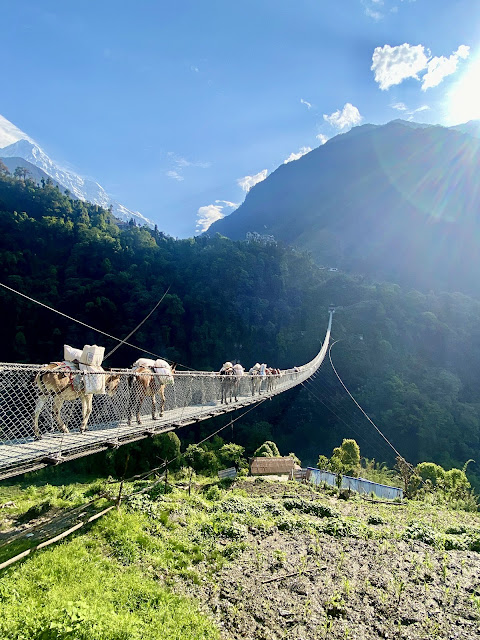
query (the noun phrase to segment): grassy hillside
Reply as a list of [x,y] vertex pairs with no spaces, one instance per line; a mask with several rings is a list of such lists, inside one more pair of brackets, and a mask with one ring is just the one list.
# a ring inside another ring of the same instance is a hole
[[[0,637],[11,640],[102,640],[176,638],[272,639],[287,637],[312,639],[397,638],[418,640],[428,637],[470,639],[477,635],[480,622],[480,517],[476,514],[449,510],[437,504],[434,493],[425,501],[410,501],[405,504],[376,504],[354,496],[341,500],[335,489],[316,489],[296,483],[244,478],[230,485],[208,477],[196,477],[189,495],[185,476],[179,475],[166,495],[159,487],[130,499],[85,531],[4,571],[0,576]],[[2,532],[26,525],[18,522],[27,507],[23,496],[17,505],[2,509]],[[88,493],[88,484],[63,487],[64,495],[79,496]],[[39,502],[54,490],[49,485],[30,490]],[[126,485],[125,493],[147,487],[144,481]],[[1,488],[2,504],[16,489]]]

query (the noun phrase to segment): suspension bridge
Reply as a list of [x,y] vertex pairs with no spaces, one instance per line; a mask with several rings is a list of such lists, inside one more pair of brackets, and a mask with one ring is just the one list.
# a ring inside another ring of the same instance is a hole
[[131,402],[131,370],[125,369],[114,370],[120,381],[113,395],[94,395],[86,432],[81,432],[82,408],[80,399],[62,403],[61,418],[68,427],[68,433],[59,431],[55,413],[55,395],[50,396],[42,410],[39,420],[40,439],[35,439],[34,422],[35,408],[41,392],[34,379],[46,366],[10,363],[0,363],[0,480],[85,456],[189,425],[262,402],[303,383],[316,372],[324,360],[328,349],[334,308],[330,307],[326,334],[320,350],[312,360],[304,365],[280,371],[278,375],[266,376],[259,381],[247,374],[237,379],[236,398],[227,403],[221,402],[223,377],[215,373],[203,371],[188,371],[175,373],[174,384],[165,386],[165,407],[162,415],[152,418],[151,398],[147,397],[143,400],[140,410],[141,423],[137,424],[135,417],[129,421]]

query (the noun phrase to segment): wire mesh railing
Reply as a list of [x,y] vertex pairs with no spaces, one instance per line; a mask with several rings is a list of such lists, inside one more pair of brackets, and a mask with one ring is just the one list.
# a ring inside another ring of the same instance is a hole
[[[101,372],[78,371],[64,365],[31,365],[11,363],[0,363],[0,478],[111,447],[175,428],[242,407],[281,393],[303,382],[313,374],[323,361],[328,346],[331,324],[331,315],[323,347],[313,360],[305,365],[267,375],[222,376],[213,372],[177,372],[171,381],[157,373],[140,374],[131,369],[119,369]],[[89,393],[85,391],[96,386],[104,393]]]

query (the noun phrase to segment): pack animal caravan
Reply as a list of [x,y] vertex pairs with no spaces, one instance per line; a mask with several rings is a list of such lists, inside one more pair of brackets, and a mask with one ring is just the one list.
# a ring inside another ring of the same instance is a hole
[[35,384],[39,392],[35,405],[34,424],[35,439],[40,439],[39,418],[42,411],[49,399],[53,399],[53,413],[60,430],[65,433],[69,432],[68,425],[62,420],[61,411],[64,403],[80,399],[82,407],[82,420],[79,428],[82,433],[86,431],[88,421],[92,412],[93,395],[114,395],[120,383],[120,376],[105,372],[101,366],[104,354],[104,348],[93,345],[86,345],[82,350],[74,348],[68,345],[64,345],[64,362],[52,362],[44,367],[35,377]]
[[137,424],[141,424],[140,410],[144,400],[149,396],[151,399],[152,420],[156,420],[156,396],[158,395],[160,399],[160,416],[164,414],[165,400],[165,386],[174,384],[174,369],[165,360],[159,359],[155,360],[146,358],[139,358],[133,363],[132,368],[133,375],[129,378],[130,394],[128,406],[128,424],[132,424],[131,423],[133,413],[136,417]]

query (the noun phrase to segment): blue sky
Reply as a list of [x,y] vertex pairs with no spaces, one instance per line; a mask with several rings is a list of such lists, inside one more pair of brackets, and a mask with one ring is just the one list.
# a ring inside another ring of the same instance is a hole
[[196,234],[215,218],[229,213],[243,200],[249,188],[281,164],[360,123],[383,123],[398,117],[431,123],[450,124],[480,117],[480,3],[476,0],[291,0],[187,0],[87,1],[80,3],[24,0],[20,3],[4,3],[2,10],[2,67],[0,97],[0,114],[31,136],[56,161],[82,175],[95,178],[116,200],[154,220],[163,231],[180,238]]

